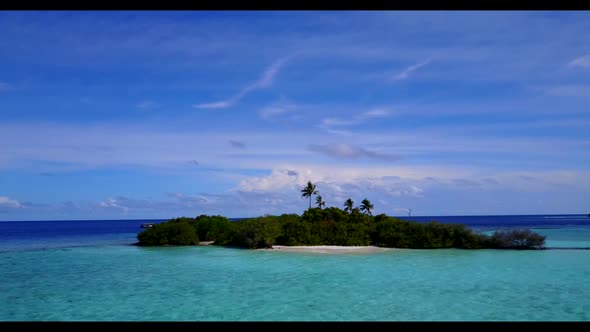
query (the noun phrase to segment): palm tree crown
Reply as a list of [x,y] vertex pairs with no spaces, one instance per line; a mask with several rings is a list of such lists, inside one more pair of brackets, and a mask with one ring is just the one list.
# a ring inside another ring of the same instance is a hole
[[319,193],[320,192],[316,190],[316,186],[309,181],[308,180],[307,186],[302,190],[301,189],[302,194],[302,197],[309,197],[310,201],[309,202],[309,208],[311,208],[311,196]]
[[325,206],[325,202],[322,200],[322,196],[319,196],[319,194],[316,198],[316,203],[320,209],[324,206]]
[[344,204],[345,208],[344,210],[349,212],[352,213],[353,208],[354,204],[353,200],[350,198],[347,200],[346,200]]
[[366,197],[361,203],[360,210],[367,213],[368,215],[372,215],[371,211],[374,207]]

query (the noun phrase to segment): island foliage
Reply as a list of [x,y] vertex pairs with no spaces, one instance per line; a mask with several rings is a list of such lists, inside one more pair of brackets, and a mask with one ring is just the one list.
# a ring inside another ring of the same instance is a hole
[[149,246],[174,245],[195,245],[202,241],[214,242],[212,244],[248,248],[269,248],[275,245],[300,246],[327,245],[352,246],[362,246],[373,245],[383,247],[422,249],[454,248],[469,249],[540,249],[544,247],[545,237],[526,229],[522,230],[497,231],[490,236],[474,232],[462,224],[444,224],[433,221],[426,223],[404,220],[382,214],[372,216],[373,205],[366,197],[358,207],[354,207],[354,201],[350,198],[343,203],[344,210],[337,207],[325,207],[325,203],[319,195],[316,200],[317,207],[311,207],[311,197],[320,193],[310,181],[302,191],[302,197],[310,200],[310,207],[301,215],[294,214],[270,215],[233,221],[223,216],[200,215],[195,218],[182,217],[165,221],[143,231],[138,234],[138,245]]

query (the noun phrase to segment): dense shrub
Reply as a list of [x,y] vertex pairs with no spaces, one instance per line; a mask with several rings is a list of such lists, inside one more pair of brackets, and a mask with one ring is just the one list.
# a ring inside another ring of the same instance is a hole
[[145,230],[138,234],[139,245],[147,246],[170,245],[195,245],[199,243],[199,239],[195,230],[188,222],[168,221],[153,226]]
[[333,243],[326,243],[331,245],[352,246],[364,246],[369,245],[370,236],[369,235],[367,226],[361,223],[335,223],[335,232],[334,236]]
[[505,231],[496,231],[489,240],[490,247],[501,249],[539,249],[544,247],[546,237],[533,232],[527,229],[515,229],[517,230]]
[[280,219],[275,217],[260,217],[258,218],[248,219],[236,222],[236,231],[231,243],[231,244],[248,248],[267,248],[276,243],[276,239],[282,235],[282,228],[280,224]]
[[196,230],[198,236],[201,241],[214,241],[215,244],[225,244],[230,242],[235,234],[234,225],[228,218],[221,216],[214,216],[200,215],[190,222]]
[[376,230],[372,237],[374,242],[379,246],[389,247],[423,249],[446,248],[458,248],[471,249],[484,248],[487,244],[487,240],[485,236],[474,233],[464,225],[458,224],[442,224],[435,222],[424,224],[400,220],[395,218],[391,218],[379,217],[379,223],[377,223]]
[[536,249],[544,247],[545,237],[528,230],[499,231],[490,236],[475,233],[464,225],[458,224],[441,224],[437,222],[423,223],[407,221],[381,214],[374,217],[360,213],[358,209],[352,209],[349,213],[335,207],[325,208],[311,208],[305,211],[301,217],[295,214],[287,214],[246,219],[234,222],[222,216],[213,216],[201,215],[195,218],[177,218],[154,226],[138,234],[139,245],[185,245],[198,244],[200,239],[204,241],[214,241],[214,244],[229,245],[250,248],[268,248],[275,244],[294,246],[303,245],[326,245],[363,246],[371,244],[384,247],[423,249],[450,248],[476,249],[485,248],[508,249]]
[[283,236],[281,242],[286,245],[291,246],[311,245],[313,241],[312,242],[311,235],[311,225],[309,222],[301,221],[289,221],[283,225]]

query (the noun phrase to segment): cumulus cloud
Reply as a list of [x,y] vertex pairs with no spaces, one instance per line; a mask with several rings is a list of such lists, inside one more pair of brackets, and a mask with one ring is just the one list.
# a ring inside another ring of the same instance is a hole
[[569,62],[569,66],[572,67],[577,67],[585,69],[590,69],[590,54],[589,54],[578,57]]
[[22,208],[23,206],[19,201],[12,199],[6,196],[0,196],[0,207],[7,208]]
[[379,153],[372,151],[359,147],[352,146],[347,144],[340,143],[338,144],[328,144],[322,145],[312,144],[308,145],[308,150],[315,152],[321,153],[333,157],[343,159],[356,159],[365,158],[381,160],[388,161],[396,161],[401,159],[401,157],[397,155],[383,153]]
[[[270,175],[261,177],[250,177],[242,180],[238,185],[237,190],[248,192],[256,191],[259,192],[271,192],[287,188],[293,189],[304,184],[305,182],[304,176],[301,176],[301,172],[296,172],[292,170],[284,169],[273,169]],[[305,172],[309,175],[309,171]]]
[[277,60],[268,67],[266,69],[258,80],[242,89],[239,93],[226,100],[208,103],[196,104],[192,107],[199,109],[219,109],[231,107],[248,94],[253,91],[270,87],[283,66],[290,60],[292,56],[288,56]]
[[125,214],[127,213],[129,209],[121,200],[125,201],[127,199],[123,198],[113,199],[114,198],[109,198],[105,200],[98,203],[99,208],[114,209],[121,210]]
[[388,190],[389,193],[395,196],[406,196],[419,197],[423,197],[424,195],[424,190],[418,186],[405,184],[406,185],[401,185],[400,188],[393,188]]
[[270,175],[249,177],[242,180],[237,189],[246,192],[254,191],[261,192],[297,191],[309,181],[317,184],[326,190],[335,194],[346,195],[351,192],[357,191],[362,192],[376,190],[396,196],[405,195],[419,195],[423,193],[422,185],[424,181],[408,177],[405,173],[403,177],[394,174],[402,174],[403,172],[394,168],[388,168],[367,170],[359,169],[328,167],[312,167],[299,166],[273,169]]

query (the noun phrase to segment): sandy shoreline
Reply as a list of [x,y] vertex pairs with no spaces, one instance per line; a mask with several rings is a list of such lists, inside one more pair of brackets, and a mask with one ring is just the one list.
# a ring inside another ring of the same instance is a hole
[[275,245],[270,249],[257,249],[260,250],[272,250],[290,252],[306,252],[311,253],[334,254],[357,253],[374,253],[387,251],[396,249],[392,248],[385,248],[373,246],[326,246],[328,245],[320,246],[293,246]]

